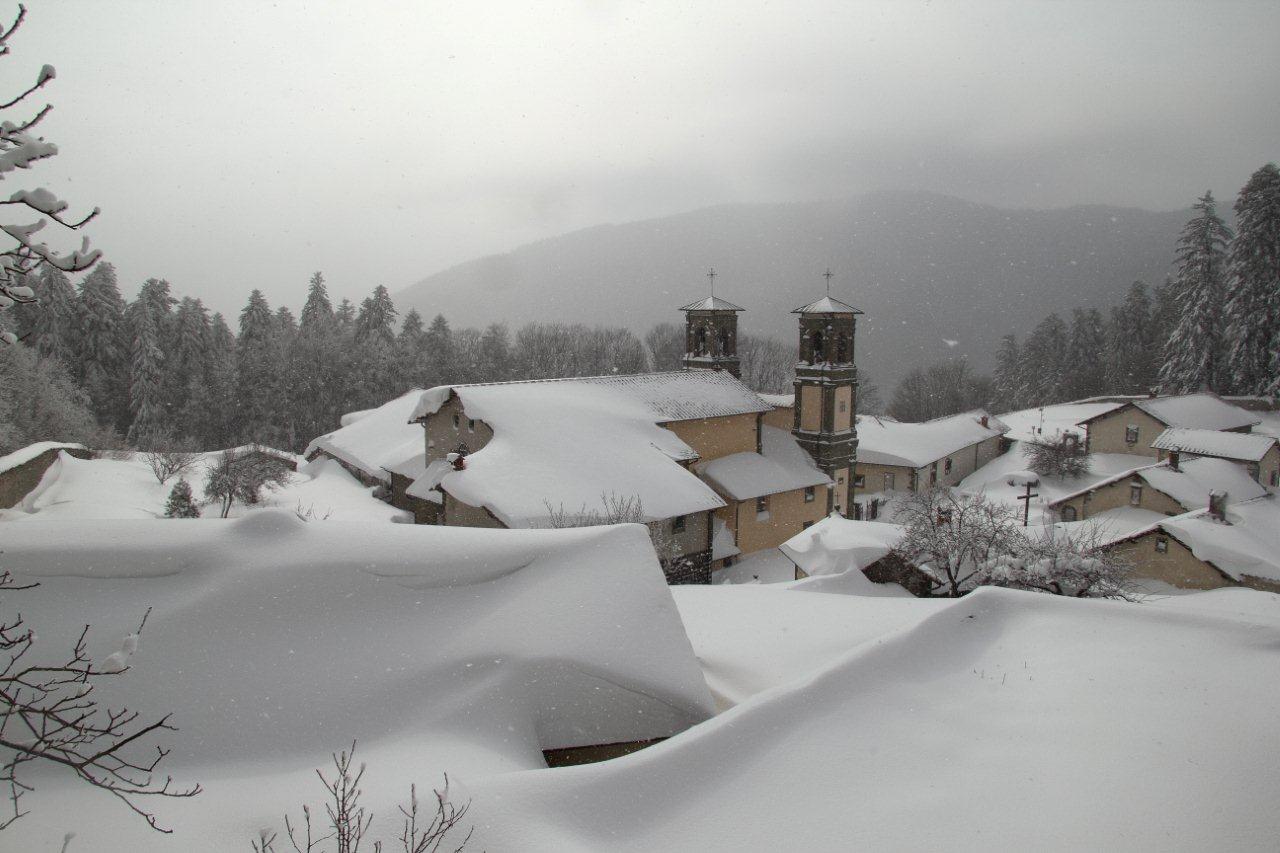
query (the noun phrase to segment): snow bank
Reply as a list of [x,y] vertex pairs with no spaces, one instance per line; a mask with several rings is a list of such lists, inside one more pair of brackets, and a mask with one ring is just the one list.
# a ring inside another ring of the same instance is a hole
[[27,463],[49,450],[62,449],[73,449],[82,450],[86,449],[83,444],[46,441],[32,444],[14,451],[9,454],[0,457],[0,474]]
[[[857,418],[858,442],[858,461],[863,463],[913,467],[918,468],[985,440],[1002,435],[1008,427],[981,412],[970,412],[919,423],[904,423],[885,418],[862,416]],[[979,419],[985,416],[988,420],[988,426],[983,426]]]
[[[1280,661],[1280,620],[982,589],[897,632],[869,641],[802,683],[765,691],[690,732],[623,760],[548,774],[518,774],[479,780],[472,786],[477,850],[749,850],[950,849],[1271,849],[1280,831],[1280,815],[1274,807],[1280,780],[1274,758],[1280,748],[1280,732],[1275,725],[1275,677]],[[964,808],[933,808],[961,791]]]
[[900,525],[871,521],[850,520],[833,514],[795,535],[780,546],[780,550],[810,577],[837,574],[852,570],[860,572],[885,556],[902,538],[905,530]]
[[38,791],[23,803],[34,811],[4,834],[13,849],[54,849],[66,830],[94,840],[93,849],[206,851],[236,849],[320,790],[311,769],[356,738],[370,767],[365,786],[382,838],[398,832],[394,803],[406,797],[409,783],[438,784],[444,770],[462,786],[478,774],[542,767],[541,749],[667,736],[709,717],[714,707],[644,529],[638,525],[558,531],[486,531],[458,528],[301,522],[291,513],[266,510],[232,522],[166,520],[33,522],[5,529],[5,561],[21,581],[38,580],[39,587],[20,594],[22,610],[50,651],[72,642],[85,621],[94,624],[89,651],[99,661],[117,648],[148,606],[154,607],[128,674],[102,683],[100,700],[114,706],[126,703],[152,717],[171,711],[181,731],[162,740],[174,749],[163,768],[180,780],[200,780],[207,792],[193,801],[151,803],[177,832],[171,838],[154,833],[109,796],[69,782],[62,773],[36,777]]
[[341,420],[341,428],[313,440],[304,451],[303,456],[310,458],[317,452],[324,452],[356,468],[370,477],[385,483],[391,481],[387,469],[397,466],[424,452],[425,438],[421,426],[408,422],[423,392],[415,389],[375,409],[347,414]]

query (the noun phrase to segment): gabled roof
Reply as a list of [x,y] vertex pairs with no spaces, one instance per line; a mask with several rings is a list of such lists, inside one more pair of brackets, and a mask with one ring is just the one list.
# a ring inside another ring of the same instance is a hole
[[415,389],[376,408],[344,415],[339,429],[312,440],[302,455],[307,458],[318,452],[326,453],[380,481],[389,482],[388,470],[399,468],[424,451],[425,441],[421,428],[409,422],[409,417],[423,392]]
[[803,314],[826,314],[830,313],[839,314],[862,314],[865,313],[839,300],[828,296],[794,310],[790,313]]
[[744,500],[813,486],[830,485],[831,479],[818,469],[806,452],[799,446],[789,432],[763,425],[761,431],[762,453],[744,452],[727,455],[698,465],[697,470],[718,492],[734,500]]
[[1173,450],[1197,455],[1252,462],[1260,462],[1275,444],[1277,440],[1270,435],[1224,432],[1215,430],[1173,427],[1166,429],[1151,445],[1152,449]]
[[1139,399],[1099,414],[1078,423],[1083,425],[1114,414],[1129,406],[1133,406],[1167,426],[1214,430],[1230,430],[1258,424],[1260,420],[1250,412],[1230,404],[1210,393],[1192,394]]
[[605,513],[610,499],[639,499],[646,519],[663,519],[719,508],[725,503],[709,486],[681,464],[698,458],[695,451],[662,423],[674,421],[769,411],[770,407],[728,373],[693,371],[676,373],[438,387],[422,393],[412,417],[419,420],[439,410],[451,396],[458,396],[467,415],[485,422],[495,433],[488,444],[467,456],[463,470],[429,468],[427,476],[413,484],[411,495],[438,488],[469,506],[485,508],[508,527],[547,527],[555,514]]
[[[863,463],[920,468],[977,443],[1003,434],[1009,428],[997,419],[979,410],[917,423],[905,423],[886,418],[859,416],[857,422],[859,444],[857,452],[858,461]],[[987,417],[987,426],[982,426],[981,417]]]
[[901,541],[906,529],[899,525],[875,521],[852,520],[833,514],[797,534],[779,546],[780,550],[810,577],[836,574],[853,569],[864,570],[888,554]]
[[1209,491],[1224,491],[1232,499],[1244,501],[1264,496],[1268,493],[1237,465],[1222,459],[1203,458],[1183,461],[1176,470],[1166,461],[1131,469],[1054,500],[1047,505],[1055,507],[1080,496],[1134,477],[1142,480],[1145,484],[1167,496],[1188,510],[1207,506]]
[[741,312],[747,310],[719,297],[711,296],[687,305],[678,310],[686,312],[695,311],[724,311]]

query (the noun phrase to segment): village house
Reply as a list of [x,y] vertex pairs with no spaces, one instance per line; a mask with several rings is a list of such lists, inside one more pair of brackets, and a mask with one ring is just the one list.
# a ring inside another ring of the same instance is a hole
[[854,486],[859,497],[857,512],[867,518],[877,517],[879,505],[888,494],[897,491],[922,491],[935,486],[953,486],[1003,452],[1002,437],[1010,428],[984,411],[976,410],[919,423],[904,423],[886,417],[864,416],[858,418],[859,447]]
[[1086,446],[1090,452],[1144,455],[1159,458],[1159,451],[1152,447],[1153,442],[1166,430],[1172,427],[1248,434],[1259,421],[1256,415],[1229,403],[1210,393],[1198,393],[1188,395],[1157,397],[1128,401],[1078,423],[1087,430]]
[[1115,511],[1123,509],[1138,510],[1172,516],[1207,507],[1210,492],[1223,492],[1242,502],[1269,494],[1239,466],[1226,460],[1211,458],[1180,460],[1176,455],[1160,462],[1121,473],[1054,500],[1047,505],[1063,521],[1069,522],[1093,518],[1105,513],[1115,516]]
[[1137,530],[1113,537],[1106,545],[1133,564],[1135,576],[1186,589],[1206,590],[1229,586],[1245,586],[1269,592],[1280,592],[1280,527],[1274,498],[1270,496],[1229,504],[1225,495],[1217,495],[1213,506],[1158,520]]
[[1187,459],[1204,457],[1228,460],[1242,466],[1254,480],[1274,488],[1280,485],[1280,443],[1272,436],[1251,433],[1221,432],[1213,430],[1172,427],[1160,434],[1152,444],[1162,460],[1174,455]]

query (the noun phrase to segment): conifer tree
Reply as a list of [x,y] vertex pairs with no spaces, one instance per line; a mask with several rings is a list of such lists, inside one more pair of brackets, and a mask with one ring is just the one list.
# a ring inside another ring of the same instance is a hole
[[77,380],[89,395],[94,412],[102,425],[125,431],[130,417],[127,390],[128,351],[128,336],[124,315],[125,307],[119,291],[114,266],[104,262],[97,265],[82,281],[77,304],[82,348]]
[[424,378],[427,387],[431,387],[454,383],[455,362],[452,332],[446,318],[438,313],[428,328],[425,338],[425,357],[427,361],[427,372]]
[[1062,401],[1067,395],[1065,386],[1068,372],[1068,332],[1066,324],[1056,313],[1052,313],[1038,324],[1027,338],[1022,350],[1022,374],[1029,405],[1042,405]]
[[1236,203],[1237,233],[1229,248],[1227,270],[1227,296],[1224,309],[1225,338],[1228,342],[1225,370],[1226,390],[1241,394],[1275,393],[1280,390],[1280,287],[1280,171],[1275,164],[1268,164],[1255,172],[1240,193]]
[[1160,384],[1163,393],[1186,393],[1205,389],[1216,390],[1220,387],[1222,353],[1223,347],[1221,321],[1227,263],[1227,250],[1233,238],[1232,231],[1217,214],[1215,201],[1211,192],[1206,192],[1193,207],[1196,213],[1183,229],[1177,247],[1177,272],[1173,284],[1177,313],[1172,331],[1164,345]]
[[206,356],[203,368],[203,380],[190,401],[190,411],[183,419],[185,423],[193,425],[198,432],[202,449],[209,450],[226,448],[234,444],[242,427],[237,412],[237,385],[236,340],[223,316],[216,312],[210,320]]
[[1022,409],[1025,395],[1022,385],[1022,372],[1021,351],[1015,334],[1006,334],[1002,339],[996,358],[996,366],[993,377],[998,408],[1007,411]]
[[200,518],[200,511],[194,499],[191,487],[185,479],[179,479],[172,488],[167,499],[164,516],[168,518]]
[[481,361],[480,366],[481,381],[504,381],[512,378],[512,363],[510,336],[507,325],[495,322],[486,328],[480,340]]
[[166,361],[162,384],[162,392],[166,414],[164,432],[175,437],[201,441],[201,414],[193,404],[201,395],[201,390],[206,378],[206,364],[210,342],[210,322],[208,312],[199,299],[184,297],[179,303],[174,315],[172,337],[166,353]]
[[343,341],[322,273],[317,271],[310,279],[308,296],[301,312],[294,357],[291,361],[291,383],[296,395],[295,407],[299,441],[306,441],[337,427],[341,402],[347,395],[343,389],[350,381],[346,368],[349,354],[343,350]]
[[399,373],[396,357],[394,322],[397,314],[387,289],[379,284],[370,297],[364,299],[355,321],[354,336],[357,357],[356,366],[359,393],[357,398],[359,408],[378,406],[395,396],[398,389]]
[[422,317],[415,308],[411,308],[404,317],[401,329],[395,340],[395,360],[399,392],[425,387],[423,380],[425,372],[424,360],[425,338],[425,331]]
[[236,412],[241,428],[237,442],[256,442],[278,447],[282,439],[275,418],[280,387],[278,352],[279,327],[267,301],[259,290],[253,289],[240,318],[240,331],[236,345],[235,372]]
[[30,319],[28,342],[42,358],[54,359],[71,372],[75,372],[80,362],[81,337],[79,329],[75,290],[65,273],[53,266],[46,266],[38,276],[37,292],[38,302],[29,313]]
[[1108,333],[1107,392],[1113,394],[1146,394],[1155,387],[1158,377],[1159,342],[1154,339],[1154,330],[1152,306],[1145,284],[1136,280],[1130,287],[1122,304],[1112,309]]
[[129,376],[129,403],[132,419],[127,437],[133,446],[153,449],[155,440],[160,437],[165,421],[162,400],[162,366],[165,359],[160,347],[160,320],[154,303],[140,299],[131,306],[129,321],[133,335]]
[[1080,399],[1099,395],[1105,392],[1105,364],[1106,336],[1105,323],[1099,311],[1095,309],[1086,310],[1077,308],[1073,312],[1069,336],[1064,394],[1064,399]]

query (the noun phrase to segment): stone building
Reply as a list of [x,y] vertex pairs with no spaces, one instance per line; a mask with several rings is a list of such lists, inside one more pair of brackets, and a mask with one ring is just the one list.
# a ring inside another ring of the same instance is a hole
[[1047,505],[1063,521],[1080,521],[1124,509],[1134,509],[1171,516],[1207,507],[1210,493],[1216,491],[1226,493],[1239,502],[1264,497],[1268,493],[1242,469],[1229,461],[1209,458],[1186,460],[1167,459],[1162,462],[1121,473],[1054,500]]
[[1128,401],[1077,424],[1087,429],[1087,448],[1094,453],[1136,454],[1159,458],[1159,451],[1152,447],[1153,442],[1167,429],[1173,427],[1241,433],[1249,433],[1259,421],[1257,416],[1208,393],[1158,397]]
[[1280,442],[1270,435],[1171,427],[1159,435],[1152,445],[1162,460],[1177,455],[1184,459],[1213,458],[1230,461],[1243,467],[1254,480],[1274,488],[1280,486]]

